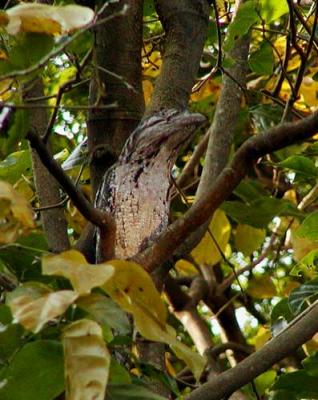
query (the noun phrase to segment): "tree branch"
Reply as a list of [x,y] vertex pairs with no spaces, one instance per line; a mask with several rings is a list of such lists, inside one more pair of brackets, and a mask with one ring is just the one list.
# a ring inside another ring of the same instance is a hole
[[32,148],[35,149],[45,167],[54,177],[63,188],[75,205],[85,218],[93,224],[101,228],[101,229],[110,230],[114,228],[113,218],[107,213],[101,211],[93,207],[91,203],[87,200],[81,190],[77,189],[71,180],[53,158],[39,136],[31,130],[26,137],[29,141]]
[[303,316],[296,322],[289,325],[287,329],[267,343],[259,350],[251,355],[241,362],[235,367],[221,374],[192,392],[185,400],[220,400],[229,395],[249,382],[259,375],[264,372],[274,364],[287,356],[312,337],[318,330],[318,303],[316,302],[313,306],[306,310]]
[[169,258],[192,232],[208,220],[213,213],[232,192],[244,177],[257,159],[266,155],[295,143],[303,141],[313,136],[318,131],[318,111],[314,114],[295,123],[288,123],[279,125],[270,129],[247,140],[239,149],[233,159],[229,167],[225,168],[203,197],[196,202],[182,217],[169,226],[167,230],[160,235],[156,242],[143,252],[136,257],[136,260],[144,266],[148,271],[152,271],[159,265]]

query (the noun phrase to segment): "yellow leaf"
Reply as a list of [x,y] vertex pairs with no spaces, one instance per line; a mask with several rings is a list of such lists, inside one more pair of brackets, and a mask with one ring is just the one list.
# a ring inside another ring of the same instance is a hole
[[188,261],[184,260],[185,259],[181,259],[176,262],[175,267],[181,275],[185,276],[194,275],[198,273],[197,269],[193,266],[193,264]]
[[58,275],[69,279],[75,291],[79,294],[89,294],[92,288],[103,285],[106,281],[110,279],[114,272],[114,268],[109,263],[105,263],[94,265],[89,264],[81,253],[75,250],[70,250],[59,254],[46,256],[42,260],[42,268],[43,274],[50,275]]
[[13,242],[20,234],[28,233],[30,229],[35,227],[32,210],[29,204],[24,197],[23,197],[7,182],[0,181],[0,243],[4,243],[4,244]]
[[20,4],[7,10],[7,16],[9,21],[6,27],[7,33],[14,35],[21,31],[28,32],[34,32],[48,34],[62,34],[83,27],[92,21],[94,17],[94,12],[90,8],[76,5],[58,6],[60,7],[43,4],[33,3],[23,3],[25,4]]
[[78,296],[78,294],[73,291],[67,290],[55,292],[49,292],[36,299],[35,299],[27,292],[23,295],[12,298],[9,304],[11,310],[15,321],[20,323],[25,329],[32,331],[35,333],[39,332],[46,323],[64,313],[69,306],[75,301]]
[[265,344],[271,337],[271,333],[269,329],[262,326],[261,326],[256,335],[250,342],[254,345],[256,350],[258,350],[265,345]]
[[153,90],[153,85],[150,80],[143,80],[142,83],[143,93],[146,106],[149,102],[150,101]]
[[209,78],[200,88],[200,89],[191,94],[191,101],[195,102],[200,101],[210,96],[213,96],[213,99],[217,99],[219,95],[220,91],[220,85],[213,80]]
[[112,260],[108,262],[114,267],[115,272],[111,279],[106,282],[102,287],[124,310],[133,314],[136,327],[142,336],[149,340],[161,342],[169,344],[176,353],[192,370],[197,379],[200,375],[205,365],[205,359],[198,354],[189,349],[181,343],[177,341],[175,331],[166,322],[167,315],[166,309],[156,288],[149,274],[139,265],[133,262],[121,260]]
[[135,303],[141,304],[146,308],[157,318],[160,323],[165,324],[167,314],[165,306],[161,299],[160,294],[156,288],[150,275],[139,265],[133,262],[122,260],[111,260],[107,262],[114,268],[114,274],[102,287],[119,305],[127,311],[131,312],[132,305]]
[[315,81],[310,77],[306,76],[302,81],[302,83],[300,87],[299,92],[303,98],[304,103],[308,106],[311,107],[317,107],[318,105],[318,100],[317,96],[318,88],[318,83]]
[[168,344],[177,357],[184,361],[191,370],[198,381],[205,366],[206,362],[205,358],[182,343],[177,340],[175,330],[170,325],[166,324],[163,325],[151,312],[147,307],[140,303],[132,303],[129,311],[133,314],[136,327],[142,336],[149,340],[153,341],[162,342]]
[[247,293],[251,295],[253,297],[262,299],[271,298],[277,294],[276,288],[270,276],[266,275],[262,275],[264,276],[255,277],[250,281],[247,289]]
[[66,400],[103,400],[105,396],[106,387],[109,375],[110,355],[103,340],[102,329],[96,322],[86,319],[82,319],[67,326],[63,335],[63,339],[65,366]]
[[212,234],[215,241],[212,238],[209,232],[206,232],[203,238],[200,242],[192,252],[191,254],[197,263],[200,264],[210,265],[212,266],[218,263],[222,258],[222,256],[219,251],[215,243],[216,242],[221,250],[224,252],[229,241],[231,229],[231,226],[228,219],[223,211],[218,209],[214,214],[211,222],[209,228]]
[[266,233],[265,229],[258,229],[248,225],[238,224],[236,231],[235,238],[234,238],[236,249],[241,252],[246,256],[251,255],[254,251],[258,249],[263,242],[265,238]]

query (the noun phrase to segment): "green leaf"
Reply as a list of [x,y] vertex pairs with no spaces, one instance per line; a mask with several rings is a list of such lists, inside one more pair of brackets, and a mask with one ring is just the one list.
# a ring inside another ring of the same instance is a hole
[[261,7],[260,13],[263,20],[264,19],[267,24],[278,19],[285,14],[289,12],[288,4],[287,4],[286,0],[279,0],[281,1],[273,0],[259,0],[259,3]]
[[118,385],[110,384],[107,388],[107,399],[110,400],[139,400],[164,400],[165,398],[154,393],[142,386],[134,384],[126,385]]
[[40,340],[25,345],[14,357],[10,364],[3,370],[0,379],[0,396],[1,400],[52,400],[62,393],[64,389],[63,362],[63,353],[62,346],[58,341]]
[[269,370],[260,375],[254,379],[254,381],[258,395],[262,396],[268,388],[272,385],[275,380],[277,373],[273,370]]
[[250,255],[256,250],[260,247],[264,240],[267,232],[263,229],[258,229],[248,225],[240,224],[237,227],[234,239],[235,245],[237,250],[241,252],[246,256]]
[[318,353],[316,353],[302,361],[302,363],[308,374],[308,375],[318,377]]
[[310,281],[302,285],[295,289],[290,293],[288,301],[289,301],[289,306],[292,312],[295,314],[299,313],[304,303],[312,297],[317,295],[318,293],[318,278],[315,279]]
[[29,129],[29,114],[27,110],[20,109],[15,111],[14,114],[13,120],[10,126],[8,133],[8,138],[5,143],[5,147],[4,152],[6,154],[15,150],[18,144],[25,136]]
[[144,17],[150,16],[156,12],[154,4],[154,0],[144,0],[144,4],[143,13]]
[[291,277],[292,276],[300,276],[307,272],[318,269],[318,249],[313,249],[315,250],[312,250],[305,256],[294,266],[290,272]]
[[274,390],[286,390],[294,393],[298,398],[313,399],[318,399],[318,392],[317,377],[309,376],[306,371],[302,370],[286,374],[280,376],[276,383],[272,386]]
[[271,75],[273,71],[274,61],[273,51],[271,46],[268,42],[264,42],[257,51],[252,54],[249,59],[249,65],[252,71],[259,75]]
[[271,392],[269,399],[270,400],[297,400],[297,398],[295,394],[289,391],[285,390],[276,390],[278,391]]
[[244,179],[238,186],[234,191],[234,194],[244,201],[244,202],[249,203],[255,200],[263,198],[267,193],[265,189],[260,185],[258,181],[254,180],[250,180]]
[[7,359],[21,346],[22,342],[22,336],[24,332],[23,328],[19,325],[11,323],[12,317],[9,307],[5,305],[0,305],[0,364],[6,362]]
[[291,311],[289,306],[288,299],[284,298],[275,305],[272,310],[271,315],[271,331],[273,336],[277,336],[287,325],[289,321],[291,321],[294,317],[294,316]]
[[4,160],[0,164],[0,179],[8,182],[13,184],[19,179],[21,178],[22,174],[26,174],[30,172],[31,168],[31,161],[30,154],[28,150],[24,150],[12,153]]
[[231,50],[233,47],[236,39],[240,38],[246,34],[254,23],[258,21],[259,17],[255,9],[255,1],[246,1],[245,3],[241,4],[234,20],[229,27],[228,33],[225,42],[223,46],[223,50],[227,52]]
[[23,33],[18,35],[18,38],[15,46],[13,46],[9,56],[10,61],[16,70],[23,69],[35,64],[43,57],[49,53],[52,49],[54,44],[54,38],[50,35],[41,34],[35,33]]
[[107,297],[100,294],[92,293],[91,295],[80,298],[77,302],[77,306],[81,308],[90,314],[96,321],[102,325],[106,324],[120,333],[118,334],[124,335],[130,333],[131,329],[129,321],[127,316],[125,312],[111,299]]
[[307,238],[311,240],[317,240],[318,238],[318,211],[316,211],[307,216],[299,227],[295,232],[295,235],[299,237],[303,237]]
[[289,215],[300,216],[299,211],[289,202],[273,198],[264,197],[253,201],[248,205],[238,201],[230,201],[224,202],[221,208],[236,221],[240,223],[250,225],[256,228],[263,228],[267,226],[269,222],[271,222],[274,217],[280,215]]
[[111,361],[109,375],[109,384],[119,385],[127,385],[131,384],[131,379],[128,371],[120,364],[115,360],[112,357]]
[[284,168],[290,169],[304,175],[311,177],[317,177],[317,174],[318,170],[315,165],[315,164],[312,160],[307,157],[306,157],[299,155],[294,155],[296,156],[291,156],[286,159],[278,164],[280,166]]

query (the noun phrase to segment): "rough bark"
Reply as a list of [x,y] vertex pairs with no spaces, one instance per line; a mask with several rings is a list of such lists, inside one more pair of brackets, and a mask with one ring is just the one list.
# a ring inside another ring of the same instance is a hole
[[[43,224],[44,233],[50,250],[57,253],[67,250],[70,246],[67,231],[67,225],[63,208],[56,207],[41,211],[41,217]],[[31,154],[35,185],[40,207],[45,207],[58,204],[61,200],[59,184],[42,163],[36,151],[30,148]],[[47,110],[44,108],[41,108],[31,113],[31,128],[40,136],[45,133],[48,122]],[[43,90],[43,84],[41,78],[36,80],[29,90],[25,94],[26,97],[40,97],[44,95]]]
[[146,111],[147,116],[155,113],[161,109],[167,109],[171,108],[182,109],[186,108],[196,75],[201,57],[205,38],[207,33],[209,6],[207,0],[156,0],[155,4],[158,15],[166,33],[162,69],[160,74],[155,83],[155,89],[152,96],[151,101]]
[[[96,193],[104,173],[117,159],[126,140],[141,118],[144,110],[144,102],[141,83],[142,20],[143,0],[123,0],[113,4],[109,4],[101,18],[120,11],[125,5],[129,5],[125,15],[116,17],[97,27],[95,32],[94,61],[96,65],[90,91],[90,104],[102,104],[117,103],[117,108],[110,110],[92,110],[88,116],[88,141],[91,160],[91,180],[94,194]],[[106,72],[106,70],[121,76],[122,80]],[[103,0],[99,4],[104,5]]]

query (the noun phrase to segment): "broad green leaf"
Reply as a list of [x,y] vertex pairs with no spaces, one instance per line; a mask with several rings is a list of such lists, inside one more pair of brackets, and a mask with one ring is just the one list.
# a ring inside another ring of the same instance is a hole
[[264,42],[257,51],[252,54],[251,55],[249,59],[249,65],[252,71],[259,75],[271,75],[273,71],[274,63],[274,59],[273,52],[272,48],[270,44],[266,42]]
[[274,284],[270,276],[266,275],[262,275],[262,276],[255,277],[250,281],[249,282],[247,290],[247,293],[253,297],[262,299],[271,298],[276,295],[276,289]]
[[134,384],[125,384],[127,385],[121,384],[117,385],[113,384],[110,384],[107,390],[107,399],[110,400],[165,400],[165,398],[157,394],[142,386]]
[[12,300],[8,302],[15,321],[20,323],[25,329],[38,333],[46,323],[63,314],[71,304],[75,301],[78,296],[76,292],[69,290],[61,290],[63,291],[50,292],[34,300],[31,296],[23,295],[12,298]]
[[283,161],[278,164],[280,166],[284,168],[290,169],[303,175],[305,175],[309,177],[317,177],[318,170],[315,165],[313,161],[307,157],[299,155],[295,155],[289,157]]
[[125,367],[112,358],[111,360],[109,374],[109,385],[113,384],[116,385],[127,385],[131,384],[131,378],[129,372],[124,368]]
[[258,199],[260,199],[267,195],[266,189],[265,191],[263,187],[263,186],[260,185],[258,181],[249,179],[244,179],[237,187],[234,191],[234,194],[240,198],[242,200],[247,203],[249,203]]
[[204,236],[200,242],[191,253],[192,256],[198,264],[214,266],[216,264],[222,259],[222,255],[219,250],[220,249],[224,253],[227,245],[229,241],[231,230],[231,226],[225,214],[222,210],[216,210],[210,223],[209,228],[210,232],[207,231]]
[[286,390],[291,392],[295,394],[297,398],[304,399],[318,399],[318,392],[317,377],[308,375],[306,371],[301,370],[294,372],[290,373],[281,375],[273,386],[273,390]]
[[[307,276],[316,274],[318,270],[318,249],[315,249],[311,251],[298,262],[292,269],[290,273],[290,275],[295,276],[303,275]],[[316,242],[316,246],[318,245]],[[303,240],[305,239],[300,239]]]
[[232,49],[236,39],[241,37],[247,34],[252,25],[260,19],[255,9],[255,1],[247,1],[241,4],[234,20],[229,27],[228,33],[224,44],[223,49],[227,52]]
[[24,33],[17,36],[16,44],[12,48],[12,49],[9,53],[9,61],[12,65],[12,70],[17,70],[27,68],[37,63],[38,62],[51,51],[54,45],[54,40],[51,36],[43,35],[35,33]]
[[282,0],[278,1],[274,0],[258,0],[261,7],[260,11],[262,19],[264,19],[267,24],[278,19],[282,16],[289,12],[289,10],[288,5],[286,0]]
[[64,388],[63,365],[63,353],[62,346],[58,341],[44,340],[39,340],[27,344],[13,357],[8,366],[4,368],[0,377],[0,396],[1,400],[53,400],[63,392]]
[[295,235],[302,238],[307,238],[311,240],[318,240],[318,211],[315,211],[306,217],[300,226],[295,232]]
[[272,335],[273,337],[278,335],[288,324],[294,317],[294,316],[291,311],[289,306],[288,299],[284,298],[275,305],[272,310],[271,315],[271,329]]
[[297,395],[291,392],[292,391],[282,390],[272,391],[269,397],[269,400],[298,400]]
[[29,129],[29,117],[30,115],[27,110],[20,109],[22,110],[15,110],[12,122],[10,123],[10,127],[8,131],[8,138],[5,142],[4,145],[3,154],[7,154],[15,150],[18,144],[25,136]]
[[305,358],[302,362],[303,365],[308,375],[318,377],[318,354],[316,351],[316,353],[309,357]]
[[312,297],[318,295],[318,278],[316,279],[315,279],[305,283],[292,291],[289,297],[289,304],[291,311],[295,314],[299,313],[304,303]]
[[35,227],[32,210],[29,204],[10,184],[0,180],[0,243],[4,244],[14,242],[18,236],[24,233],[28,233],[30,229]]
[[23,3],[25,4],[20,4],[7,10],[8,23],[5,27],[8,33],[14,35],[20,32],[32,32],[50,34],[62,34],[79,28],[91,22],[94,16],[94,12],[89,8],[76,5],[69,5],[62,7],[58,7],[45,4],[33,3]]
[[103,339],[102,330],[100,326],[95,322],[87,319],[82,319],[71,324],[66,327],[63,334],[63,339],[65,366],[66,396],[67,400],[92,400],[104,400],[106,387],[108,379],[110,362],[110,356]]
[[91,289],[95,287],[102,286],[106,281],[110,279],[114,272],[114,269],[110,263],[105,263],[94,265],[89,264],[81,253],[75,250],[69,250],[56,255],[51,255],[43,257],[42,262],[42,270],[44,275],[55,275],[62,276],[69,279],[75,291],[79,294],[86,294],[90,293]]
[[0,179],[8,182],[12,184],[16,182],[20,179],[22,174],[27,175],[25,174],[30,174],[31,170],[31,160],[29,151],[25,150],[12,153],[4,160],[0,164]]
[[275,370],[269,370],[258,376],[254,379],[254,384],[255,384],[258,395],[261,396],[264,394],[267,389],[269,389],[274,382],[276,378],[277,374]]
[[22,344],[22,336],[24,332],[23,328],[19,325],[10,323],[12,322],[12,316],[9,307],[5,305],[0,305],[0,364],[4,364],[7,360]]
[[241,202],[237,201],[227,201],[222,204],[222,209],[235,220],[240,223],[250,225],[256,228],[262,228],[267,227],[268,223],[271,222],[274,217],[288,212],[293,213],[298,211],[296,210],[294,211],[291,204],[285,201],[274,198],[264,197],[253,201],[249,204],[245,204]]
[[125,312],[120,308],[117,305],[113,300],[101,294],[93,293],[87,296],[83,296],[76,302],[78,307],[82,308],[92,316],[98,323],[102,325],[107,324],[112,328],[118,331],[119,334],[124,335],[130,333],[131,330],[129,321],[127,316]]
[[143,14],[145,17],[150,16],[156,12],[154,4],[154,0],[145,0],[144,3],[143,10]]
[[260,247],[264,240],[267,232],[263,229],[258,229],[248,225],[239,224],[236,229],[235,237],[234,238],[236,250],[242,252],[246,256],[250,255],[256,250]]

